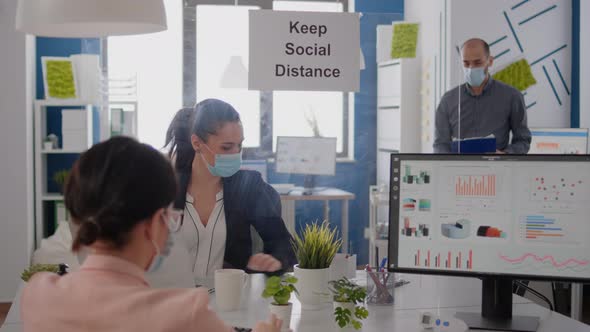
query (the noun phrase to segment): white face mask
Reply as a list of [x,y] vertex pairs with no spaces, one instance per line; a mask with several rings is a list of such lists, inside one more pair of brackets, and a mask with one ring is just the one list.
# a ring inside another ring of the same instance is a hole
[[475,68],[463,68],[464,70],[464,74],[465,82],[471,86],[474,87],[478,87],[482,85],[487,75],[486,72],[486,67],[479,67]]
[[213,176],[222,177],[226,178],[232,176],[240,170],[242,161],[242,155],[241,151],[237,153],[233,154],[216,154],[205,144],[203,145],[214,155],[215,159],[215,163],[213,166],[209,164],[201,153],[203,160],[206,164],[208,169]]
[[161,255],[160,249],[158,247],[154,240],[151,240],[152,243],[156,251],[156,253],[152,259],[152,260],[146,271],[148,273],[153,273],[159,270],[165,258],[165,256]]
[[164,249],[161,251],[153,239],[151,239],[151,242],[154,247],[156,252],[151,262],[146,271],[148,273],[154,273],[160,269],[165,258],[169,256],[172,248],[174,244],[174,240],[172,234],[168,234]]

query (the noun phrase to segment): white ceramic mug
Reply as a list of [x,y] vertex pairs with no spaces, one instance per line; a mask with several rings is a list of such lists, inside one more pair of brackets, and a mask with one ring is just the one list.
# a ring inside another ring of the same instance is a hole
[[247,275],[244,270],[234,269],[220,269],[215,271],[214,277],[215,289],[215,296],[217,308],[222,311],[229,311],[238,310],[240,307],[242,290],[247,279]]

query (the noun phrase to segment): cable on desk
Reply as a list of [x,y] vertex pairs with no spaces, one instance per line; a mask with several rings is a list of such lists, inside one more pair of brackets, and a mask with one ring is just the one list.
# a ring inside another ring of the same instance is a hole
[[547,297],[525,284],[518,280],[514,280],[513,282],[519,286],[524,288],[539,298],[544,301],[548,304],[551,311],[554,311],[554,308],[551,302]]

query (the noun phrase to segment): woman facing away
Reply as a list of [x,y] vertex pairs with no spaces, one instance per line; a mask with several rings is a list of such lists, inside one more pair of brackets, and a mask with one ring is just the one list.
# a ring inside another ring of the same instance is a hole
[[[238,268],[251,272],[281,273],[293,266],[296,261],[291,245],[291,237],[281,217],[281,205],[278,193],[262,179],[259,172],[240,170],[242,146],[244,138],[242,124],[238,112],[228,103],[215,99],[206,99],[192,108],[180,109],[170,125],[166,137],[166,145],[170,147],[169,153],[179,178],[180,191],[175,202],[175,208],[185,212],[179,236],[190,257],[189,265],[196,283],[210,284],[214,270],[224,267]],[[252,254],[251,225],[264,241],[264,253]]]
[[[184,289],[151,289],[144,278],[144,272],[157,270],[167,254],[173,238],[169,233],[179,231],[181,224],[180,213],[172,209],[172,204],[177,192],[177,184],[172,166],[159,152],[130,138],[118,137],[96,145],[81,155],[73,167],[65,189],[65,202],[73,221],[80,226],[71,248],[76,252],[82,247],[89,247],[91,252],[78,271],[61,276],[51,273],[37,273],[29,281],[23,291],[21,302],[21,313],[25,332],[50,331],[199,331],[208,332],[233,330],[208,308],[208,291],[202,288]],[[273,316],[270,322],[259,322],[254,331],[278,332],[282,323]]]

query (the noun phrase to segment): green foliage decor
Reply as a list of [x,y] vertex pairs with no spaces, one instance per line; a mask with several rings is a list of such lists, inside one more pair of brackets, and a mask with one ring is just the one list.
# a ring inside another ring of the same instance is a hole
[[391,58],[397,59],[398,58],[416,58],[416,52],[418,39],[419,25],[414,23],[398,23],[393,25],[393,32],[391,48]]
[[531,70],[531,67],[526,59],[522,59],[511,64],[494,74],[493,73],[493,78],[497,80],[512,86],[520,91],[523,91],[527,89],[531,86],[536,84],[537,82]]
[[335,320],[340,327],[343,328],[350,324],[353,328],[358,330],[362,328],[361,320],[366,319],[369,314],[367,309],[361,305],[356,305],[363,303],[367,295],[365,288],[357,285],[345,277],[329,282],[334,302],[351,303],[355,304],[353,313],[349,308],[340,307],[336,307],[334,312]]
[[337,237],[337,233],[336,229],[330,229],[329,222],[325,221],[320,224],[316,222],[306,225],[301,235],[296,234],[292,241],[292,245],[299,264],[299,268],[306,269],[324,269],[329,267],[335,255],[342,245],[342,239]]
[[72,62],[68,60],[50,60],[46,62],[46,68],[47,72],[46,77],[48,90],[47,92],[48,96],[56,98],[76,98],[76,91],[74,79],[74,70]]
[[70,171],[68,170],[63,169],[61,170],[56,172],[52,177],[55,183],[59,185],[62,189],[63,191],[63,187],[69,175]]
[[49,272],[58,273],[59,271],[59,265],[57,264],[35,264],[24,270],[21,275],[21,279],[26,282],[36,273],[39,272]]
[[285,275],[284,277],[274,276],[271,277],[267,280],[265,288],[262,294],[262,298],[268,298],[272,297],[274,301],[273,302],[274,305],[287,305],[290,298],[291,293],[294,292],[298,293],[296,288],[294,285],[298,280],[297,278],[291,275]]

